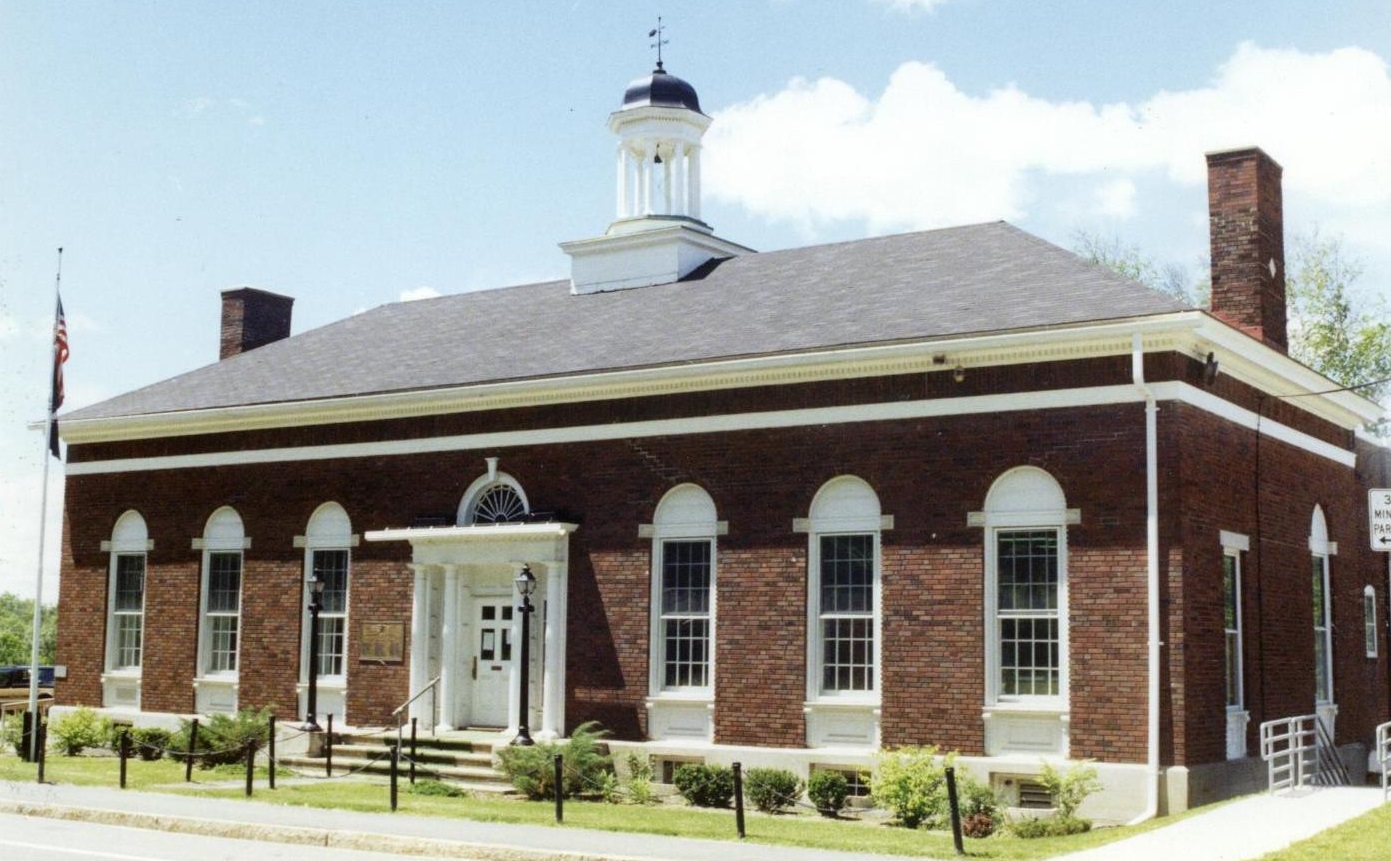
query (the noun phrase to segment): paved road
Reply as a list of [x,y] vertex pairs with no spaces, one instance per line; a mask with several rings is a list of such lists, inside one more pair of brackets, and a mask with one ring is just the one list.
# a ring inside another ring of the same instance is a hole
[[402,856],[333,848],[203,836],[83,822],[30,817],[0,813],[0,857],[11,861],[187,861],[194,858],[203,861],[400,861]]

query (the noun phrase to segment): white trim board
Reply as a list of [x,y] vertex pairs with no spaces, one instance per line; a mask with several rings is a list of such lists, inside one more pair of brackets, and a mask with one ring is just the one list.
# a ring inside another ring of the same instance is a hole
[[[1120,385],[1050,391],[744,413],[606,424],[478,433],[429,438],[215,452],[69,463],[65,471],[70,476],[368,457],[377,457],[654,437],[1023,411],[1143,403],[1143,398],[1133,385]],[[1158,400],[1185,403],[1252,430],[1256,427],[1257,414],[1186,383],[1170,381],[1150,386]],[[1260,418],[1260,430],[1264,435],[1349,467],[1355,465],[1355,454],[1270,419]]]

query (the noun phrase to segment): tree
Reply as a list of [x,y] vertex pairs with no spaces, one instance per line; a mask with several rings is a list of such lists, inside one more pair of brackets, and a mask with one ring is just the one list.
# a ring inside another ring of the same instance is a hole
[[[0,665],[29,665],[31,658],[32,619],[34,603],[32,599],[24,599],[9,593],[0,593]],[[52,664],[55,659],[57,608],[50,605],[42,609],[40,644],[40,664]]]
[[1105,236],[1078,229],[1073,235],[1073,251],[1085,260],[1111,269],[1119,274],[1195,307],[1206,307],[1209,301],[1210,285],[1206,278],[1193,279],[1185,267],[1172,263],[1158,264],[1136,246],[1126,244],[1116,235]]
[[[1378,402],[1391,390],[1386,378],[1391,377],[1391,326],[1385,301],[1362,291],[1356,282],[1362,273],[1361,263],[1346,253],[1339,237],[1325,237],[1316,229],[1296,236],[1286,272],[1287,330],[1290,355],[1339,384]],[[1074,251],[1081,257],[1197,307],[1207,307],[1210,296],[1210,281],[1206,278],[1193,279],[1181,266],[1157,264],[1137,247],[1126,244],[1115,236],[1105,237],[1079,230],[1074,233]]]
[[1383,299],[1367,295],[1356,282],[1362,273],[1361,263],[1347,255],[1339,237],[1323,237],[1317,229],[1296,239],[1286,281],[1290,355],[1343,386],[1354,388],[1370,399],[1380,401],[1388,391],[1387,378],[1391,376],[1391,327]]

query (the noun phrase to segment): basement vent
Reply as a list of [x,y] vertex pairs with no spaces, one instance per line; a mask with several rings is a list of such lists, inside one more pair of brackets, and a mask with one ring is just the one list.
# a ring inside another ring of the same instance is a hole
[[1018,784],[1019,801],[1018,807],[1029,809],[1049,809],[1054,806],[1051,794],[1044,786],[1036,782],[1020,780]]

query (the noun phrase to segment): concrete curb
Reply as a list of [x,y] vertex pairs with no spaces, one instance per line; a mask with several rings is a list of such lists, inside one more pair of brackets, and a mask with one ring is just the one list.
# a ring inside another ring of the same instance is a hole
[[19,815],[104,824],[207,836],[411,855],[426,857],[467,859],[471,861],[655,861],[641,856],[600,855],[438,839],[280,825],[271,825],[94,808],[75,807],[55,804],[0,800],[0,811]]

